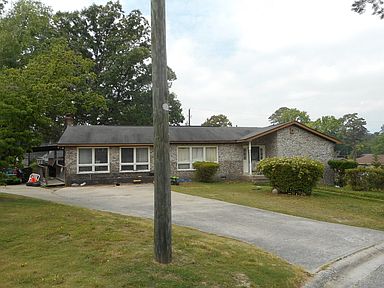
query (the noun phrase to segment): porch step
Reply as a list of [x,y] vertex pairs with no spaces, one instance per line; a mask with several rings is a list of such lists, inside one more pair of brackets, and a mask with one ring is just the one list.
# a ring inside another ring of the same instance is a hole
[[251,181],[251,182],[256,184],[259,183],[268,183],[269,181],[269,180],[266,176],[262,175],[256,175],[248,176],[244,175],[243,178],[244,180]]
[[47,179],[47,185],[45,186],[49,187],[53,187],[64,186],[65,184],[63,180],[56,178],[49,178],[51,179]]

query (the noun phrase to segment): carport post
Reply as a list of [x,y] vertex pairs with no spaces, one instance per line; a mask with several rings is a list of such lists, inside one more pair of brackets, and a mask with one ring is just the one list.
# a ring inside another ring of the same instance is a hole
[[154,249],[156,262],[166,264],[172,261],[171,203],[170,172],[169,137],[169,117],[167,71],[166,46],[165,19],[165,0],[151,0],[151,18],[152,28],[151,32],[152,70],[152,86],[153,108],[154,144],[154,213]]
[[252,153],[252,143],[253,142],[249,141],[248,150],[248,160],[249,164],[248,162],[249,168],[249,176],[252,176],[252,157],[251,159]]

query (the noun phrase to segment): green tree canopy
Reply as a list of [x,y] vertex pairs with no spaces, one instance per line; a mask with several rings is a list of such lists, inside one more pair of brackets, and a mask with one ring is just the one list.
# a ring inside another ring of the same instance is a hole
[[365,13],[368,5],[371,9],[373,15],[377,15],[378,16],[382,19],[384,19],[384,2],[381,0],[355,0],[353,4],[352,5],[352,11],[354,11],[360,14]]
[[[95,62],[94,71],[97,77],[92,88],[98,93],[105,96],[108,109],[103,114],[94,116],[98,124],[123,125],[152,125],[152,94],[150,31],[149,23],[137,9],[126,15],[119,2],[109,2],[104,5],[93,5],[81,11],[57,13],[54,18],[54,24],[57,35],[68,40],[70,47]],[[170,115],[170,123],[179,124],[184,120],[180,103],[174,94],[169,97]],[[168,78],[170,83],[176,79],[175,73],[168,68]]]
[[209,118],[207,118],[205,122],[201,124],[201,126],[220,127],[232,127],[232,124],[226,115],[220,114],[218,115],[214,115]]
[[66,46],[65,42],[59,41],[51,45],[50,49],[32,58],[24,68],[13,68],[2,70],[0,74],[0,133],[2,141],[0,143],[0,157],[3,161],[8,156],[21,159],[24,152],[43,140],[57,140],[63,131],[64,120],[63,116],[67,114],[73,115],[77,123],[87,123],[88,115],[96,110],[101,110],[105,108],[105,101],[103,97],[95,93],[89,86],[95,76],[92,70],[93,62],[75,53]]
[[384,134],[376,134],[375,136],[374,134],[372,141],[371,139],[370,148],[370,152],[377,155],[382,154],[384,154]]
[[[21,159],[23,153],[43,140],[57,140],[63,129],[63,117],[67,114],[71,114],[77,124],[152,125],[152,101],[150,27],[146,20],[137,9],[126,15],[118,2],[109,2],[104,5],[92,5],[84,10],[66,13],[59,12],[53,15],[50,8],[37,1],[31,0],[18,0],[6,13],[2,13],[4,6],[0,5],[0,161],[7,159],[12,162],[17,158]],[[175,94],[169,93],[170,124],[178,125],[184,121],[181,105]],[[175,72],[168,68],[169,86],[176,78]],[[0,0],[1,5],[7,2]]]
[[299,109],[293,108],[282,107],[277,110],[268,118],[271,124],[280,124],[293,121],[297,121],[302,123],[305,124],[310,122],[310,118],[307,112],[298,110]]
[[51,33],[50,19],[52,18],[51,9],[37,1],[27,0],[21,0],[16,2],[8,12],[0,18],[0,69],[9,68],[17,68],[25,66],[30,58],[41,50],[46,45]]
[[352,114],[347,114],[342,117],[343,124],[341,132],[342,139],[344,143],[350,146],[352,150],[351,153],[351,157],[355,160],[358,152],[359,145],[366,136],[368,132],[365,126],[366,122],[364,118],[358,117],[358,113],[350,113]]
[[343,122],[342,119],[339,119],[333,116],[323,116],[312,122],[308,123],[308,127],[309,126],[323,133],[337,138],[341,137],[340,133],[341,133],[342,126]]

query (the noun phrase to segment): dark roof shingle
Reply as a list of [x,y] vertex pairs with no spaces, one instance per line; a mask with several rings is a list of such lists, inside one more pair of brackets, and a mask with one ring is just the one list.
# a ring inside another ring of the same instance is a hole
[[[147,126],[86,126],[81,125],[77,126],[71,126],[66,129],[58,143],[59,145],[98,144],[153,144],[153,127]],[[171,143],[184,143],[235,142],[244,136],[252,133],[253,134],[265,129],[264,128],[248,127],[250,128],[240,127],[198,127],[180,126],[178,127],[170,127],[169,131]]]
[[[191,126],[178,126],[169,128],[170,143],[230,143],[251,141],[251,140],[290,126],[291,125],[296,125],[318,136],[333,142],[338,143],[339,141],[296,122],[291,122],[278,125],[274,125],[266,127],[213,127]],[[68,126],[57,144],[60,146],[96,145],[100,145],[141,144],[153,144],[153,127],[149,126],[106,126],[100,125],[94,126],[81,125],[77,126]]]

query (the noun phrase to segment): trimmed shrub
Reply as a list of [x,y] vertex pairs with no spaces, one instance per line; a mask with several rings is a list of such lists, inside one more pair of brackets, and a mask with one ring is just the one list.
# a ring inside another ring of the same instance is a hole
[[367,168],[359,167],[361,168],[351,169],[347,170],[346,173],[348,182],[352,187],[353,190],[359,191],[364,190],[368,191],[373,190],[384,190],[384,170],[379,168]]
[[330,160],[329,159],[328,164],[335,173],[335,185],[339,185],[337,186],[342,187],[346,184],[346,179],[345,172],[348,168],[349,169],[357,168],[358,164],[356,161],[343,159],[341,160]]
[[328,164],[332,169],[339,170],[343,170],[357,168],[358,164],[357,162],[352,160],[343,159],[341,160],[330,160],[329,159]]
[[310,195],[314,186],[315,186],[318,180],[323,176],[324,166],[321,162],[301,157],[286,157],[280,158],[275,157],[271,158],[267,158],[261,161],[258,165],[258,170],[271,180],[271,185],[279,191],[283,193],[302,194]]
[[195,177],[197,181],[204,182],[211,182],[213,178],[214,174],[215,175],[219,168],[219,164],[214,162],[210,162],[198,161],[193,163],[193,167],[195,170]]

